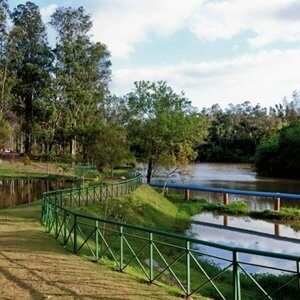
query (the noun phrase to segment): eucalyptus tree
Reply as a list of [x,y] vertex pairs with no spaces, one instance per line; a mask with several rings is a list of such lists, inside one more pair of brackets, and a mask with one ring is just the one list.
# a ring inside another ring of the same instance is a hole
[[40,12],[38,6],[31,2],[24,4],[18,5],[11,14],[13,25],[11,34],[14,38],[16,52],[13,61],[14,72],[17,79],[13,88],[14,98],[14,108],[20,117],[22,121],[25,138],[24,144],[26,153],[30,153],[32,149],[34,120],[37,115],[33,113],[36,108],[36,103],[43,93],[49,83],[51,70],[53,59],[53,55],[48,44],[45,25],[43,24]]
[[9,8],[6,0],[0,0],[0,83],[1,87],[0,100],[0,107],[1,111],[8,109],[11,88],[13,83],[13,79],[11,71],[11,65],[10,56],[12,51],[11,44],[11,37],[10,32],[8,27],[9,17]]
[[147,182],[150,182],[153,174],[160,165],[168,168],[177,165],[188,164],[195,156],[194,147],[202,141],[206,133],[205,121],[191,105],[183,93],[177,94],[164,82],[154,82],[142,81],[140,82],[135,82],[135,89],[125,97],[125,102],[127,109],[127,126],[132,148],[141,159],[146,161],[148,165],[147,170]]
[[59,104],[59,108],[63,114],[63,122],[61,125],[70,138],[70,153],[74,159],[76,152],[76,147],[79,131],[84,127],[92,123],[97,123],[100,116],[100,105],[107,91],[107,85],[110,79],[110,66],[109,53],[106,46],[99,42],[93,42],[89,33],[92,27],[92,23],[90,15],[86,14],[82,6],[76,9],[61,7],[56,10],[51,18],[51,24],[58,34],[56,47],[54,51],[56,56],[55,79],[57,83],[56,98]]

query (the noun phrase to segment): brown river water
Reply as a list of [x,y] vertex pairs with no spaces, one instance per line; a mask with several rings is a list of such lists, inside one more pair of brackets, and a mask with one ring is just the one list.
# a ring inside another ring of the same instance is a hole
[[0,209],[23,204],[27,204],[37,200],[41,199],[42,193],[51,190],[59,189],[63,188],[72,187],[73,183],[61,181],[54,181],[34,179],[2,179],[0,182]]

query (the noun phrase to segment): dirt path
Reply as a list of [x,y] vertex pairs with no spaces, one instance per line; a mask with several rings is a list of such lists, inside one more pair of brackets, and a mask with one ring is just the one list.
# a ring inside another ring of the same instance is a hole
[[137,280],[125,274],[121,274],[106,267],[85,260],[85,259],[65,251],[62,246],[58,244],[56,240],[45,232],[43,227],[35,221],[31,220],[0,217],[0,299],[119,299],[178,299],[170,296],[161,288],[156,286],[138,282]]

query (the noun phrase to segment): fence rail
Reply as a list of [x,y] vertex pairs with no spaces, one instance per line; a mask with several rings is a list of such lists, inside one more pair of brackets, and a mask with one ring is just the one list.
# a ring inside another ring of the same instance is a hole
[[[72,207],[81,206],[105,200],[127,194],[141,185],[142,181],[141,175],[135,174],[131,179],[117,184],[96,186],[87,188],[70,189],[47,192],[43,194],[42,205],[42,219],[48,231],[52,233],[66,248],[70,249],[75,253],[82,253],[90,256],[95,262],[107,256],[121,272],[129,266],[139,268],[144,275],[145,280],[150,283],[157,282],[162,282],[178,286],[184,296],[189,297],[198,292],[210,295],[217,299],[245,299],[262,298],[271,299],[292,293],[299,296],[300,288],[300,257],[291,255],[233,247],[221,244],[209,242],[174,233],[122,223],[73,211]],[[268,286],[248,270],[252,267],[257,267],[278,272],[284,272],[285,276],[275,286]],[[268,265],[259,263],[261,257],[265,258],[283,261],[283,266],[277,266],[271,263]],[[202,258],[216,259],[222,262],[221,266],[215,267]],[[232,285],[232,290],[224,289],[224,281]],[[245,256],[251,256],[251,261],[247,260]],[[255,289],[246,287],[252,284]],[[202,248],[207,246],[211,251]]]
[[250,196],[274,199],[274,210],[279,211],[280,209],[280,199],[299,200],[300,202],[300,195],[298,194],[283,193],[267,192],[257,191],[241,190],[235,189],[219,188],[215,188],[199,186],[186,185],[170,184],[165,184],[167,185],[161,184],[151,183],[150,186],[157,188],[163,188],[179,190],[183,190],[185,194],[185,198],[188,202],[190,195],[190,191],[200,191],[221,194],[223,194],[223,201],[225,205],[229,205],[229,200],[228,195],[239,195]]

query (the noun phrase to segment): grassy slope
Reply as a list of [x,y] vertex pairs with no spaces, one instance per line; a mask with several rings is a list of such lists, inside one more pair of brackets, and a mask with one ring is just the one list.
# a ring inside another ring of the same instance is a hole
[[[176,224],[178,213],[178,208],[172,203],[165,198],[165,197],[146,185],[143,185],[129,195],[124,197],[109,200],[107,216],[109,218],[115,218],[125,222],[141,226],[157,228],[168,230],[174,227]],[[81,211],[92,214],[104,217],[106,203],[102,202],[80,208]]]
[[[107,203],[99,203],[79,209],[88,213],[103,217],[106,205],[108,204],[107,217],[116,219],[121,221],[143,226],[157,228],[169,231],[173,231],[184,232],[188,225],[190,216],[198,213],[206,209],[211,209],[217,212],[222,212],[223,208],[215,207],[210,207],[206,201],[199,201],[190,203],[186,203],[182,201],[169,200],[148,186],[142,186],[131,194],[127,196],[111,200]],[[243,299],[253,299],[260,295],[258,290],[254,287],[250,280],[241,274],[243,285]],[[225,272],[220,279],[215,281],[220,289],[230,298],[232,287],[232,280],[230,272]],[[239,202],[230,205],[229,207],[225,208],[227,213],[233,213],[241,214],[245,213],[245,204]],[[176,273],[180,278],[184,278],[185,274],[185,261],[180,261],[173,266]],[[277,286],[277,284],[285,282],[286,278],[277,278],[271,275],[260,281],[266,280],[269,286]],[[201,274],[197,268],[191,270],[191,277],[197,279],[196,282],[192,282],[192,287],[195,283],[195,288],[203,279]],[[216,294],[209,284],[200,292],[206,296],[211,297]],[[219,271],[214,266],[201,262],[207,272],[212,275]],[[141,279],[138,267],[125,271]],[[179,255],[165,248],[169,262],[170,261]],[[171,292],[179,293],[179,290],[173,288],[166,283],[165,288]],[[132,242],[133,248],[139,249],[140,241]],[[286,296],[286,299],[292,299],[289,294],[294,292],[292,288]],[[162,282],[169,282],[168,275]],[[160,266],[164,266],[159,260]],[[120,211],[125,212],[120,215]],[[153,259],[158,260],[157,256]]]
[[[143,185],[131,194],[127,196],[109,200],[108,203],[98,203],[84,207],[78,208],[79,211],[98,216],[104,217],[105,206],[108,204],[107,217],[111,219],[116,219],[124,222],[142,226],[165,230],[171,232],[175,231],[184,234],[190,223],[190,216],[193,212],[183,208],[181,205],[173,203],[157,191],[146,185]],[[227,295],[231,295],[232,287],[232,281],[230,273],[223,275],[222,280],[217,280],[219,288]],[[180,294],[181,290],[174,286],[171,274],[161,279],[160,283],[171,293]],[[172,266],[177,276],[185,281],[186,272],[185,267],[185,259],[182,259]],[[194,266],[196,268],[191,270],[192,286],[198,287],[200,282],[207,281],[198,268]],[[178,257],[178,252],[173,248],[159,246],[160,250],[165,254],[169,262]],[[217,294],[211,285],[206,285],[205,289],[201,290],[202,295],[208,297],[212,297]],[[139,278],[143,278],[142,273],[137,265],[125,270],[130,274]],[[218,269],[207,263],[203,263],[204,268],[211,276],[217,273]],[[140,241],[136,240],[131,240],[132,247],[137,251],[140,247]],[[245,291],[246,299],[250,299],[254,296],[251,291]],[[162,268],[164,264],[157,255],[153,257],[159,264]],[[170,239],[169,242],[179,245],[179,241]],[[122,216],[114,211],[126,210]],[[106,260],[105,264],[109,265],[109,261]],[[131,210],[126,207],[131,205]]]
[[116,272],[104,266],[90,262],[83,258],[73,255],[65,250],[53,237],[45,233],[44,227],[38,222],[40,211],[39,202],[32,205],[25,205],[0,211],[0,283],[1,297],[8,299],[43,299],[47,298],[74,299],[92,298],[111,299],[159,299],[173,299],[173,297],[167,294],[164,290],[153,285],[142,284],[130,276]]

